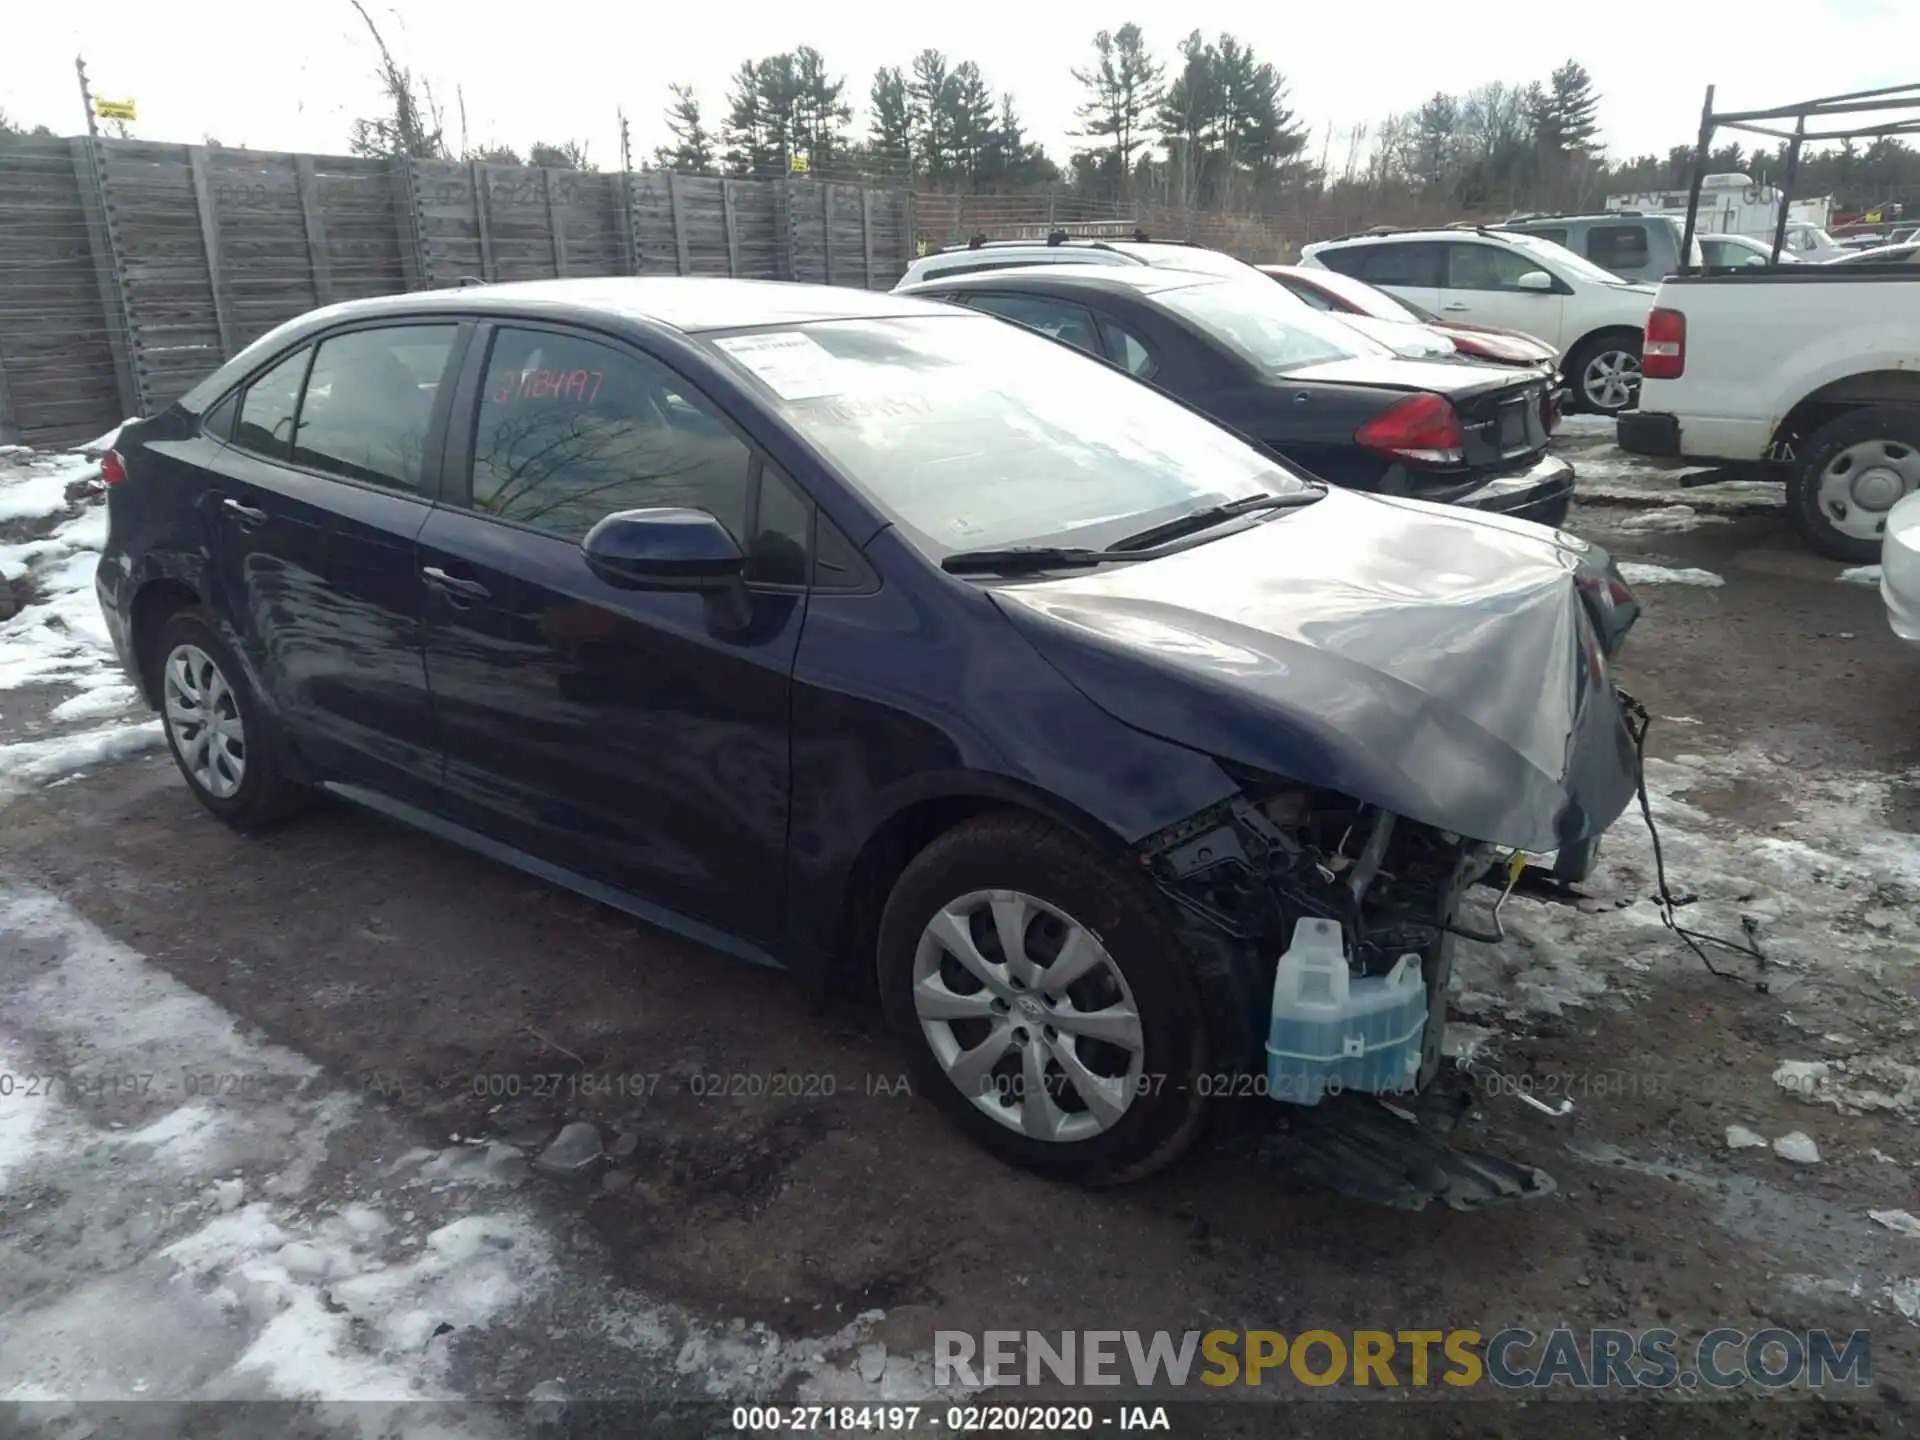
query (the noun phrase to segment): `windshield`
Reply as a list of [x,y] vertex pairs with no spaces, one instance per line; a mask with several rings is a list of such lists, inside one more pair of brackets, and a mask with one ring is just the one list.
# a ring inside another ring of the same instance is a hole
[[1312,488],[1260,451],[1119,370],[1000,319],[960,315],[819,322],[779,331],[707,338],[703,342],[756,382],[782,416],[935,560],[959,550],[1045,543],[1099,547],[1196,508],[1265,493],[1292,494]]
[[1502,232],[1506,240],[1560,270],[1564,276],[1569,273],[1591,283],[1600,283],[1617,286],[1629,283],[1613,273],[1593,264],[1565,246],[1534,236],[1513,232]]
[[1263,275],[1252,281],[1209,281],[1158,292],[1154,298],[1166,308],[1196,324],[1264,373],[1279,374],[1316,364],[1362,356],[1391,356],[1392,350],[1332,316],[1312,308]]

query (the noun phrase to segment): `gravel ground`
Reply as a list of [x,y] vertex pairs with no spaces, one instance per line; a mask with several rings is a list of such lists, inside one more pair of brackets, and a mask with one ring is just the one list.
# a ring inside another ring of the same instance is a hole
[[[69,510],[6,520],[0,557],[25,608],[0,634],[0,1072],[17,1078],[0,1107],[0,1392],[49,1435],[86,1421],[66,1401],[254,1397],[402,1404],[403,1425],[466,1399],[926,1396],[935,1329],[1424,1329],[1589,1326],[1870,1330],[1874,1384],[1850,1398],[1680,1406],[1695,1434],[1895,1433],[1920,1380],[1920,1239],[1871,1214],[1920,1209],[1920,728],[1913,723],[1920,659],[1889,636],[1876,592],[1799,548],[1765,486],[1689,487],[1613,451],[1603,427],[1576,423],[1560,440],[1591,485],[1569,526],[1641,566],[1645,618],[1629,642],[1623,681],[1653,712],[1651,787],[1682,922],[1726,936],[1753,920],[1766,963],[1720,954],[1718,978],[1659,924],[1644,829],[1624,817],[1579,904],[1513,900],[1503,947],[1466,947],[1453,1008],[1483,1092],[1461,1142],[1553,1173],[1555,1194],[1504,1210],[1406,1213],[1358,1204],[1302,1180],[1243,1132],[1145,1184],[1103,1193],[1055,1187],[985,1160],[911,1095],[873,1014],[670,937],[373,816],[332,805],[265,839],[236,838],[196,806],[98,655],[80,645],[50,667],[34,608],[87,545]],[[1561,1407],[1552,1433],[1666,1433],[1680,1411],[1659,1405]],[[1539,1434],[1536,1412],[1512,1402],[1449,1415],[1432,1433]],[[1297,1433],[1355,1433],[1355,1407],[1317,1403],[1288,1416]],[[1262,1411],[1234,1407],[1191,1421],[1196,1432],[1267,1433]],[[453,1433],[516,1433],[522,1419],[453,1409]],[[1575,1108],[1552,1118],[1514,1097],[1521,1088]]]

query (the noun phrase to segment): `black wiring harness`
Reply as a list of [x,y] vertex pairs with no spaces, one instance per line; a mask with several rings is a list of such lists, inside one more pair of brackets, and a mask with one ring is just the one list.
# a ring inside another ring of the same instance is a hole
[[1750,917],[1741,917],[1745,940],[1737,941],[1681,926],[1674,917],[1680,902],[1673,897],[1667,881],[1661,842],[1651,809],[1645,770],[1645,746],[1651,719],[1647,710],[1638,700],[1623,690],[1617,691],[1634,747],[1637,794],[1642,814],[1652,842],[1658,900],[1664,925],[1679,937],[1715,977],[1751,986],[1759,993],[1769,993],[1770,987],[1765,979],[1751,980],[1715,966],[1704,946],[1712,946],[1746,956],[1759,965],[1765,965],[1765,957],[1759,947],[1756,922]]

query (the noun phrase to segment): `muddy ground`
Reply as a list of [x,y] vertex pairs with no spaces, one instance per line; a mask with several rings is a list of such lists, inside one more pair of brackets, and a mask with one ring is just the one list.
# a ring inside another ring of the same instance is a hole
[[[0,820],[0,873],[50,893],[269,1040],[308,1058],[427,1147],[482,1135],[536,1151],[564,1121],[590,1119],[623,1155],[576,1178],[529,1174],[528,1193],[606,1287],[665,1297],[721,1328],[739,1319],[785,1334],[825,1334],[864,1311],[884,1311],[870,1335],[897,1354],[927,1350],[936,1329],[1431,1329],[1663,1324],[1694,1337],[1717,1326],[1870,1329],[1875,1383],[1851,1402],[1725,1400],[1691,1418],[1701,1433],[1897,1433],[1900,1401],[1920,1395],[1919,1243],[1868,1220],[1868,1210],[1920,1209],[1920,1136],[1910,1111],[1850,1114],[1800,1098],[1772,1078],[1778,1064],[1868,1045],[1910,1061],[1920,988],[1911,950],[1882,948],[1872,974],[1837,991],[1860,1007],[1841,1036],[1809,1034],[1790,985],[1717,979],[1666,938],[1661,962],[1560,1013],[1465,1014],[1490,1032],[1479,1063],[1489,1089],[1460,1132],[1462,1143],[1549,1170],[1558,1192],[1523,1205],[1477,1213],[1391,1211],[1350,1201],[1292,1176],[1243,1133],[1203,1149],[1170,1173],[1119,1191],[1089,1192],[1048,1184],[993,1163],[905,1091],[898,1054],[864,1007],[816,1000],[784,976],[721,957],[366,813],[331,805],[267,839],[233,836],[192,802],[162,751],[17,797]],[[1632,559],[1717,573],[1724,586],[1653,586],[1622,670],[1655,717],[1651,754],[1765,753],[1773,769],[1699,784],[1683,798],[1718,824],[1750,835],[1791,834],[1805,786],[1823,776],[1880,776],[1887,832],[1920,833],[1920,657],[1887,634],[1877,593],[1804,551],[1776,514],[1738,499],[1691,528],[1643,529],[1646,505],[1582,505],[1570,527]],[[471,1395],[516,1395],[557,1374],[579,1395],[646,1391],[647,1378],[527,1329],[463,1373]],[[1818,1165],[1727,1147],[1727,1125],[1774,1136],[1804,1130],[1819,1142]],[[1511,1406],[1478,1405],[1438,1433],[1538,1433],[1541,1420]],[[1556,1417],[1554,1433],[1639,1433],[1651,1415],[1593,1407]],[[1573,1114],[1553,1119],[1503,1093],[1520,1078],[1574,1100]],[[1289,1419],[1302,1432],[1353,1431],[1350,1407],[1309,1406]],[[34,692],[12,691],[3,710],[10,739],[36,731]],[[1234,1411],[1206,1427],[1265,1434],[1266,1419]],[[1574,436],[1569,449],[1617,465],[1603,439]]]

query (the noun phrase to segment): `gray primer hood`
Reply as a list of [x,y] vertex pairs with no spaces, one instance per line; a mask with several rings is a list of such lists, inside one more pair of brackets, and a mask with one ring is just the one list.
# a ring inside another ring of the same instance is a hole
[[1093,703],[1135,728],[1251,768],[1322,786],[1471,839],[1545,852],[1598,833],[1620,815],[1636,791],[1632,745],[1575,576],[1618,579],[1609,556],[1574,537],[1521,521],[1334,489],[1317,503],[1174,555],[1055,580],[1000,585],[991,592],[1003,612]]

